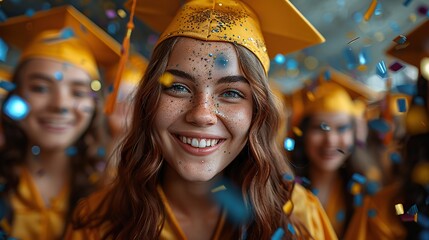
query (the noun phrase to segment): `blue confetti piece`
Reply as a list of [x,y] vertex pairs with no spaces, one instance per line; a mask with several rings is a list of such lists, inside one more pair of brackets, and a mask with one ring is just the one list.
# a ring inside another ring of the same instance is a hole
[[374,11],[374,15],[377,16],[378,16],[382,15],[383,11],[381,2],[378,2]]
[[422,230],[419,235],[419,240],[428,240],[429,238],[429,230]]
[[294,176],[290,174],[287,173],[283,175],[283,179],[287,181],[293,181],[294,180]]
[[425,101],[424,100],[422,97],[418,96],[413,99],[414,103],[415,104],[419,106],[424,106]]
[[63,80],[63,73],[61,72],[55,72],[54,75],[55,79],[59,81],[62,80]]
[[324,73],[324,77],[326,81],[332,80],[331,79],[331,72],[328,70],[327,69]]
[[228,218],[233,222],[237,223],[241,223],[241,224],[246,222],[250,216],[250,214],[245,205],[242,198],[241,191],[235,187],[231,184],[227,184],[226,180],[218,182],[220,183],[215,186],[219,186],[223,185],[226,186],[226,190],[220,191],[213,193],[214,200],[224,207],[228,213]]
[[114,86],[112,84],[108,86],[108,93],[112,93],[114,89]]
[[427,228],[425,229],[429,228],[429,219],[426,215],[422,214],[419,214],[417,218],[417,223],[424,228]]
[[353,13],[352,17],[355,22],[357,23],[361,23],[364,17],[363,13],[361,12],[356,12],[354,13]]
[[396,88],[398,91],[398,92],[412,96],[413,96],[417,94],[417,88],[416,84],[400,84],[402,85],[397,85]]
[[215,66],[219,68],[226,68],[228,66],[229,62],[229,60],[225,58],[226,57],[221,54],[219,55],[218,55],[215,61]]
[[407,39],[406,36],[402,35],[397,36],[393,41],[396,42],[396,43],[401,45],[406,43]]
[[390,28],[397,34],[400,34],[402,32],[399,25],[395,21],[391,21],[389,24]]
[[1,88],[9,92],[14,90],[16,87],[16,85],[15,84],[8,81],[6,81],[0,80],[0,88]]
[[375,194],[379,191],[381,187],[379,183],[375,181],[368,181],[368,183],[366,185],[366,191],[369,195],[373,195]]
[[352,180],[363,185],[364,184],[366,183],[366,179],[363,175],[356,173],[354,173],[351,178],[352,178]]
[[51,9],[51,4],[49,2],[45,2],[43,3],[41,8],[43,9],[41,10],[47,10]]
[[416,204],[415,204],[411,206],[409,210],[408,208],[407,214],[414,215],[417,213],[418,213],[418,208]]
[[394,164],[398,164],[401,163],[401,155],[399,153],[395,152],[394,152],[390,154],[390,158],[391,160]]
[[112,22],[108,24],[107,28],[107,32],[112,35],[116,34],[118,32],[119,28],[119,26],[117,22]]
[[403,3],[403,5],[407,7],[412,1],[413,0],[405,0]]
[[363,201],[363,198],[361,194],[356,194],[358,195],[354,195],[353,198],[354,206],[357,207],[361,206]]
[[5,114],[9,117],[14,120],[21,120],[25,118],[28,115],[30,108],[26,101],[17,95],[12,95],[11,97],[7,99],[4,105],[4,109],[3,110]]
[[387,69],[385,64],[384,61],[381,61],[377,63],[376,70],[376,74],[382,78],[388,77],[387,76]]
[[106,155],[106,151],[104,147],[98,147],[97,150],[97,156],[102,157],[104,157]]
[[63,29],[62,30],[60,36],[60,38],[65,39],[73,38],[75,35],[74,30],[72,28],[68,27]]
[[284,141],[284,148],[288,151],[293,151],[295,144],[295,140],[290,138],[286,138]]
[[286,60],[285,56],[281,54],[277,54],[274,59],[275,63],[281,65],[285,63],[286,61]]
[[7,20],[7,16],[1,8],[0,10],[0,22],[3,22]]
[[339,222],[343,222],[345,219],[345,214],[344,210],[339,210],[336,214],[336,221]]
[[369,209],[367,213],[369,218],[374,218],[376,216],[377,212],[375,209]]
[[30,8],[26,10],[25,13],[26,16],[31,17],[35,14],[35,10]]
[[299,64],[298,63],[295,59],[288,59],[286,62],[286,68],[292,70],[298,69]]
[[66,151],[66,155],[69,156],[73,156],[77,155],[78,150],[77,149],[76,147],[72,146],[70,147],[69,147],[64,151]]
[[364,52],[360,51],[358,54],[358,60],[360,65],[365,65],[367,62],[366,56]]
[[397,104],[399,112],[406,112],[407,108],[406,107],[406,99],[404,98],[400,98],[398,99],[397,100]]
[[319,192],[319,189],[315,188],[312,188],[311,191],[315,196],[317,196]]
[[4,62],[6,61],[7,55],[9,49],[7,44],[6,43],[1,37],[0,40],[0,60]]
[[357,60],[355,54],[352,49],[352,48],[349,47],[344,50],[344,55],[346,59],[347,64],[347,68],[350,70],[355,69],[357,65]]
[[381,133],[387,133],[390,129],[390,127],[387,122],[382,119],[374,119],[369,121],[368,124],[370,128]]
[[271,237],[271,240],[281,240],[285,233],[286,232],[282,229],[284,228],[278,228]]
[[31,151],[33,155],[38,156],[40,154],[41,150],[39,146],[32,146]]
[[294,228],[292,224],[288,223],[288,230],[292,235],[296,235],[294,234],[296,233]]

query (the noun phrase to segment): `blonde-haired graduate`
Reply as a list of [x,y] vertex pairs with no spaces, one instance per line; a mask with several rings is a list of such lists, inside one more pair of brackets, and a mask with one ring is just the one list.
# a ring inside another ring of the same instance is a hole
[[[318,201],[310,207],[315,215],[301,221],[293,209],[292,196],[297,188],[302,196],[297,199],[311,198],[310,194],[290,181],[291,170],[276,141],[280,118],[279,105],[274,99],[268,83],[269,57],[279,53],[289,53],[325,40],[288,1],[278,0],[261,1],[205,0],[175,1],[137,1],[136,14],[147,24],[162,33],[156,46],[134,100],[135,105],[130,130],[121,149],[117,177],[112,186],[82,201],[76,212],[73,225],[69,227],[66,239],[271,239],[337,239]],[[130,1],[132,15],[135,1]]]
[[429,239],[429,233],[429,155],[429,120],[428,109],[429,75],[429,51],[427,47],[429,36],[426,32],[429,28],[429,21],[425,21],[415,29],[407,35],[408,47],[394,45],[388,49],[387,53],[420,69],[420,73],[417,82],[417,95],[413,96],[413,100],[408,109],[405,117],[406,135],[401,144],[402,151],[401,172],[396,177],[395,181],[373,196],[365,198],[362,208],[357,210],[351,221],[353,228],[349,229],[346,235],[346,239]]
[[[378,96],[362,84],[358,84],[350,78],[332,69],[322,71],[318,85],[312,90],[308,89],[299,93],[302,99],[301,104],[298,96],[292,96],[289,101],[294,108],[293,114],[295,114],[293,131],[294,135],[295,146],[291,153],[291,157],[296,173],[303,185],[314,192],[321,202],[335,230],[337,236],[341,239],[347,227],[355,206],[360,204],[359,199],[364,195],[365,182],[354,182],[353,176],[357,180],[365,179],[363,173],[371,169],[376,169],[375,165],[354,163],[357,149],[364,148],[366,137],[366,121],[364,117],[365,103],[373,100]],[[351,94],[357,99],[352,100]]]
[[0,24],[0,35],[10,46],[21,50],[20,59],[11,78],[14,87],[10,89],[2,105],[1,120],[4,129],[5,143],[0,152],[0,222],[1,236],[24,240],[41,239],[63,239],[64,229],[79,199],[88,195],[98,187],[97,179],[101,173],[104,162],[105,140],[101,90],[99,69],[112,67],[120,58],[120,44],[73,7],[65,6],[35,13],[33,16],[21,16],[10,18]]

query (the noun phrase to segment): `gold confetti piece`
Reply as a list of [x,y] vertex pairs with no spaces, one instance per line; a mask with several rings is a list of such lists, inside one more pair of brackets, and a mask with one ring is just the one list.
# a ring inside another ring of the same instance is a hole
[[293,204],[290,200],[286,202],[283,207],[283,212],[288,215],[292,212],[293,206]]
[[120,18],[125,18],[127,15],[127,13],[122,9],[118,9],[117,12],[118,16],[122,17]]
[[396,213],[397,215],[401,215],[404,214],[404,209],[402,204],[400,203],[398,204],[396,204],[395,207]]
[[361,37],[357,37],[353,39],[348,42],[348,44],[350,44],[354,42],[360,38]]
[[161,84],[167,87],[170,87],[172,85],[174,77],[173,76],[171,73],[166,72],[160,77],[159,81]]
[[352,195],[356,195],[361,193],[362,189],[362,186],[361,185],[357,183],[353,183],[353,185],[352,185],[350,190]]
[[93,80],[90,85],[91,89],[94,91],[99,91],[101,88],[101,82],[98,80]]
[[365,21],[368,21],[372,16],[376,8],[378,2],[377,0],[373,0],[370,5],[364,16]]
[[224,185],[220,185],[222,186],[219,186],[211,190],[212,193],[214,193],[226,190],[227,189]]
[[421,185],[426,186],[429,182],[429,163],[421,162],[422,163],[418,163],[414,168],[412,172],[412,181]]
[[293,131],[295,135],[300,137],[300,135],[301,137],[303,133],[302,132],[298,127],[293,127]]
[[315,97],[313,93],[311,92],[307,92],[307,94],[306,94],[309,101],[314,101],[315,99]]

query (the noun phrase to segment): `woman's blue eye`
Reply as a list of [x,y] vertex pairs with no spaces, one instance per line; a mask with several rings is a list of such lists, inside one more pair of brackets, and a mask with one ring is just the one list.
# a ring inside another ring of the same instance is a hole
[[186,87],[180,84],[172,84],[171,86],[166,88],[166,90],[172,91],[175,92],[190,92]]
[[237,91],[227,91],[223,93],[222,96],[228,98],[243,98],[242,94]]

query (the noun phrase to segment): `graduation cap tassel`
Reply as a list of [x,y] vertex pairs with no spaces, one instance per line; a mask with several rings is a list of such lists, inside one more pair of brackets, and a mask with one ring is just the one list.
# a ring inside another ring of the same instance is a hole
[[113,92],[108,96],[107,101],[105,107],[105,114],[109,114],[113,113],[116,103],[118,92],[119,87],[121,82],[123,73],[125,68],[125,66],[128,60],[130,44],[130,39],[132,32],[134,28],[134,24],[133,22],[136,5],[136,0],[133,0],[132,3],[129,21],[127,24],[127,31],[126,35],[123,40],[122,45],[122,50],[118,68],[115,78]]

